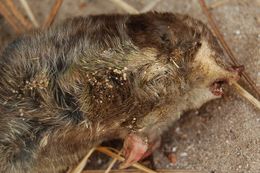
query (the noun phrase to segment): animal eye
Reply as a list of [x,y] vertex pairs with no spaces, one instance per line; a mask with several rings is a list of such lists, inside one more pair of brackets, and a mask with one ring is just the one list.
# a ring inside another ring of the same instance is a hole
[[165,33],[161,36],[161,40],[164,41],[169,41],[168,37],[166,33]]
[[195,42],[195,44],[196,48],[202,47],[201,46],[201,42]]

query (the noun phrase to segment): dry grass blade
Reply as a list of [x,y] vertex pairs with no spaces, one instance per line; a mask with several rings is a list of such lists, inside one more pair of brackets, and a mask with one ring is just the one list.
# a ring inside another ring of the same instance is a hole
[[[158,170],[158,173],[203,173],[201,172],[189,170]],[[126,169],[124,170],[111,170],[111,172],[109,173],[142,173],[144,172],[140,170]],[[86,171],[81,172],[83,173],[102,173],[105,171],[103,170],[88,170]]]
[[26,0],[20,0],[20,1],[28,16],[31,21],[35,27],[39,27],[39,25],[36,19],[35,18],[35,17],[32,12],[31,9],[28,4]]
[[10,15],[9,11],[6,9],[4,4],[0,1],[0,12],[1,14],[11,26],[14,30],[16,33],[21,33],[21,31],[16,24],[15,19],[11,16],[13,15]]
[[95,150],[95,148],[92,148],[87,154],[81,161],[71,172],[72,173],[81,173],[85,166],[87,162],[87,161],[91,155]]
[[24,17],[20,11],[18,11],[18,10],[13,1],[14,0],[6,0],[6,3],[8,7],[9,7],[11,11],[14,15],[25,28],[27,29],[31,28],[31,23]]
[[[204,0],[199,0],[200,5],[205,15],[207,16],[208,20],[208,21],[214,32],[216,36],[221,43],[224,48],[229,56],[234,65],[238,66],[239,64],[236,58],[231,50],[224,39],[224,38],[214,21],[213,17],[209,11],[206,4]],[[243,71],[242,75],[254,90],[257,94],[259,98],[260,96],[260,92],[256,86],[256,85],[250,77],[244,72]]]
[[133,7],[127,3],[122,0],[109,0],[126,11],[131,14],[138,14],[139,13],[138,10],[137,10]]
[[[113,152],[107,148],[105,147],[99,147],[97,148],[96,149],[96,150],[109,156],[113,158],[115,158],[120,161],[124,161],[125,159],[119,155]],[[134,167],[145,172],[150,173],[157,173],[157,172],[150,169],[138,163],[136,163],[132,165]]]
[[237,91],[239,94],[245,98],[260,110],[260,101],[259,101],[255,98],[243,88],[236,82],[233,82],[232,85]]
[[43,27],[46,28],[50,26],[53,22],[63,2],[63,0],[56,0],[56,1],[52,8],[50,13],[49,14],[49,15],[45,21]]

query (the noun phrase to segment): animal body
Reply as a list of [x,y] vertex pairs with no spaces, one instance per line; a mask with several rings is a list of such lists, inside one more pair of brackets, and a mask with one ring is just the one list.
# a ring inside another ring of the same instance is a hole
[[238,79],[238,72],[234,69],[227,67],[222,61],[223,53],[215,38],[206,26],[201,22],[185,15],[166,13],[149,13],[134,15],[104,15],[81,17],[67,20],[59,25],[43,31],[37,30],[19,37],[6,48],[2,54],[0,60],[0,173],[53,173],[64,172],[68,167],[76,165],[91,147],[98,145],[102,141],[119,137],[125,139],[126,166],[139,160],[152,148],[151,143],[170,125],[179,118],[182,113],[188,110],[198,108],[203,104],[213,99],[219,98],[223,93],[222,84]]

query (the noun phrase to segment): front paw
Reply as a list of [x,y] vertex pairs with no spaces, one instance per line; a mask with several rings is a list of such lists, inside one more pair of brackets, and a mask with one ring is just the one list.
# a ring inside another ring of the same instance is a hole
[[158,138],[148,139],[150,138],[139,134],[133,133],[131,133],[127,135],[124,141],[123,151],[124,157],[125,155],[125,160],[120,166],[121,168],[125,168],[130,166],[135,163],[149,156],[155,149],[159,147],[161,142],[160,138]]
[[131,133],[127,135],[124,141],[123,150],[123,155],[125,156],[125,160],[120,166],[120,168],[126,168],[137,162],[142,159],[143,155],[145,154],[148,149],[148,142],[147,138],[144,137],[134,133]]

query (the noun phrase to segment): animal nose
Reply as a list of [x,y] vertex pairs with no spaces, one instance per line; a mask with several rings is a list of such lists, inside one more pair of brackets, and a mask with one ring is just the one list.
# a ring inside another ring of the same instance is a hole
[[228,69],[229,72],[231,72],[233,77],[232,78],[237,81],[239,80],[241,76],[243,71],[244,71],[245,67],[242,65],[238,66],[232,66],[229,68]]
[[245,67],[242,65],[238,66],[232,66],[231,69],[231,73],[232,71],[235,72],[240,76],[241,76],[243,71],[244,71]]

